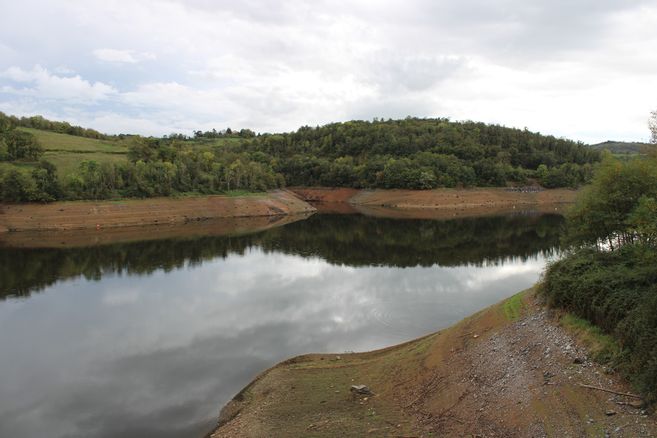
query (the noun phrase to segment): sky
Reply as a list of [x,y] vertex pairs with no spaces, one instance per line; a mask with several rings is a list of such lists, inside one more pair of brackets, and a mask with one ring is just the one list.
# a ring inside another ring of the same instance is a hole
[[353,119],[420,117],[447,117],[453,120],[473,120],[532,130],[591,143],[609,140],[648,141],[648,116],[657,106],[657,0],[406,0],[402,1],[380,0],[60,0],[0,0],[0,112],[22,116],[38,114],[111,133],[158,135],[202,129],[249,128],[259,132],[277,132]]

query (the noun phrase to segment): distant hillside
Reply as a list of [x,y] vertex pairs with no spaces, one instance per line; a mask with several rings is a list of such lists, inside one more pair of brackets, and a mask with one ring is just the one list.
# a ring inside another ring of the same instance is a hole
[[82,160],[94,160],[100,163],[107,162],[118,164],[122,162],[127,163],[127,156],[128,148],[126,140],[111,139],[105,140],[58,133],[36,129],[19,127],[19,130],[32,134],[43,148],[45,152],[43,158],[53,163],[56,167],[60,176],[65,176],[75,171]]
[[655,146],[648,143],[634,142],[606,141],[606,142],[590,145],[591,148],[598,150],[607,150],[614,154],[637,154],[642,153],[644,149]]
[[593,165],[601,159],[601,153],[585,144],[529,131],[475,122],[454,122],[447,119],[428,119],[410,118],[395,120],[352,121],[315,127],[303,126],[294,132],[257,135],[251,130],[196,131],[193,138],[178,133],[159,138],[127,135],[115,136],[98,136],[95,131],[37,117],[20,119],[0,113],[0,199],[13,202],[61,199],[105,199],[113,197],[146,197],[193,193],[213,194],[237,190],[262,191],[283,186],[375,188],[388,189],[431,189],[443,187],[498,187],[539,183],[547,188],[576,187],[588,181],[593,173]]

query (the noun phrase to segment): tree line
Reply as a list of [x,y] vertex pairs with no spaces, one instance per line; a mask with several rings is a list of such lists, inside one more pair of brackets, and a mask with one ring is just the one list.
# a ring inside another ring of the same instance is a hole
[[100,132],[96,130],[74,125],[64,121],[52,121],[45,118],[43,116],[19,117],[8,115],[0,112],[0,119],[8,120],[13,125],[19,127],[31,128],[63,134],[89,138],[107,140],[114,137]]
[[234,190],[261,191],[284,186],[332,186],[336,187],[426,189],[445,187],[501,186],[539,183],[547,188],[576,187],[589,181],[602,154],[580,143],[528,131],[472,122],[452,122],[447,119],[421,119],[354,121],[317,127],[303,127],[292,133],[255,135],[251,130],[196,131],[194,139],[176,134],[159,138],[128,137],[129,150],[126,164],[83,160],[72,174],[60,175],[52,164],[42,160],[43,149],[32,135],[15,128],[28,125],[40,129],[69,129],[60,122],[51,122],[38,116],[20,119],[0,114],[0,160],[33,164],[32,172],[0,169],[0,193],[4,202],[47,201],[63,199],[104,199],[114,197],[150,197],[192,192],[210,194]]

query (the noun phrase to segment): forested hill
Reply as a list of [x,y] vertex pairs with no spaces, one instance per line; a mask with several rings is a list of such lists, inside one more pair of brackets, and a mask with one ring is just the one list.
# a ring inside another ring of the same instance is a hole
[[648,143],[634,142],[608,141],[602,143],[591,145],[589,146],[596,150],[607,150],[615,154],[636,154],[643,153],[646,149],[655,146]]
[[95,131],[37,117],[19,119],[0,113],[0,201],[16,202],[67,199],[104,199],[112,197],[137,197],[166,196],[178,193],[221,193],[237,190],[259,191],[282,186],[334,186],[338,187],[427,189],[443,187],[457,187],[521,185],[537,182],[546,187],[577,187],[591,178],[594,164],[600,160],[600,153],[580,143],[528,131],[472,122],[453,122],[446,119],[420,119],[353,121],[317,127],[303,127],[292,133],[256,135],[251,129],[195,132],[193,137],[177,134],[159,138],[132,136],[106,136]]
[[422,119],[408,118],[401,120],[375,121],[355,121],[331,124],[320,127],[303,127],[293,133],[257,136],[240,144],[240,148],[255,153],[261,153],[274,159],[275,169],[283,174],[289,185],[428,189],[438,187],[473,186],[504,186],[508,181],[523,183],[529,178],[536,178],[548,187],[577,186],[590,178],[592,163],[599,161],[601,155],[580,143],[522,130],[471,122],[452,122],[446,119]]

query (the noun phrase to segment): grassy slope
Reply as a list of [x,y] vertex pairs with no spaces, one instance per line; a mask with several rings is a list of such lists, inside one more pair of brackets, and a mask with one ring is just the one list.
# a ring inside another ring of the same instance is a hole
[[64,177],[74,171],[81,160],[94,160],[100,162],[108,162],[117,163],[126,161],[127,147],[124,141],[110,141],[93,139],[26,128],[19,128],[34,135],[45,150],[44,158],[57,166],[60,177]]
[[[75,136],[28,128],[17,128],[34,135],[45,150],[44,158],[57,166],[60,177],[64,177],[74,171],[81,160],[94,160],[98,162],[111,162],[116,164],[127,160],[128,145],[127,141],[117,140],[100,140]],[[240,138],[215,139],[194,141],[194,145],[200,148],[210,149],[215,146],[220,146],[227,143],[232,144],[239,142]],[[19,168],[24,171],[29,171],[36,163],[0,163],[0,169]]]
[[[110,141],[93,139],[28,128],[18,128],[35,136],[45,151],[43,158],[56,165],[61,179],[74,171],[82,160],[94,160],[100,162],[107,162],[118,163],[127,161],[127,144],[123,141]],[[0,170],[18,169],[24,172],[30,172],[36,163],[32,162],[22,162],[12,163],[2,162],[0,166]]]

